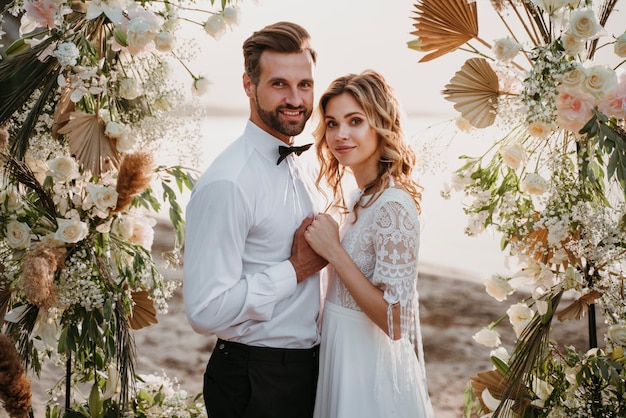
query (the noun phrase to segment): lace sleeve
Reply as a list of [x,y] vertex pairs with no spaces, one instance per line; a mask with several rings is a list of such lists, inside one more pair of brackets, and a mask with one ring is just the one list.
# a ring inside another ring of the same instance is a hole
[[388,326],[389,336],[393,341],[393,324],[392,305],[400,303],[401,337],[413,338],[412,331],[415,326],[415,304],[419,239],[419,223],[417,211],[406,207],[399,201],[389,201],[382,205],[376,216],[375,227],[376,264],[373,279],[373,283],[380,287],[384,292],[384,298],[389,303],[388,314]]

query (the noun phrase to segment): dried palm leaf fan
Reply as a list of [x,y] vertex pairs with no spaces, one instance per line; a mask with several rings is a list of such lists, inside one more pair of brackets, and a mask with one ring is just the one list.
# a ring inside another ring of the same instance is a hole
[[[476,397],[479,401],[485,412],[489,411],[482,398],[482,394],[485,389],[489,390],[490,393],[495,399],[502,400],[506,386],[507,380],[498,369],[486,372],[478,373],[477,375],[470,378],[472,389]],[[515,400],[514,410],[518,413],[522,412],[529,404],[528,397],[529,395],[525,389],[520,386],[520,391],[523,395],[516,399]]]
[[149,292],[145,290],[134,291],[130,294],[134,303],[129,321],[131,328],[137,330],[158,323],[154,302],[149,297]]
[[415,5],[417,17],[413,17],[415,30],[411,34],[419,37],[422,51],[434,51],[422,58],[419,62],[426,62],[451,52],[472,39],[478,38],[478,20],[476,3],[465,0],[420,0]]
[[455,75],[445,87],[443,91],[444,97],[448,100],[454,103],[454,108],[461,113],[464,118],[468,120],[471,125],[477,128],[484,128],[493,124],[495,120],[497,107],[497,100],[500,93],[498,77],[486,60],[482,58],[471,58],[466,61],[462,67]]
[[67,136],[69,148],[72,155],[81,163],[84,168],[90,170],[94,175],[99,176],[103,173],[119,167],[120,154],[116,149],[116,145],[114,141],[106,137],[104,133],[104,123],[98,115],[90,114],[79,111],[75,111],[70,113],[69,119],[63,127],[57,130],[58,134],[63,134]]

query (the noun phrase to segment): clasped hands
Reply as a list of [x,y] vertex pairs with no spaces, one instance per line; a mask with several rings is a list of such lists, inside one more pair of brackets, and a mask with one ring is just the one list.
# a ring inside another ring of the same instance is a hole
[[294,238],[291,251],[290,261],[293,265],[296,272],[298,283],[325,267],[339,244],[341,246],[339,235],[339,227],[337,223],[330,215],[324,213],[320,213],[316,215],[311,214],[305,218],[294,234]]

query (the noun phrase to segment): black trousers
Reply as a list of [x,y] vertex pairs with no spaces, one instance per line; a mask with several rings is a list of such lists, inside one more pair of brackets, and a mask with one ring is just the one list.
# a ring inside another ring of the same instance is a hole
[[203,394],[209,418],[311,418],[313,412],[319,365],[319,347],[308,349],[289,349],[256,347],[218,339],[215,349],[210,358],[205,372]]

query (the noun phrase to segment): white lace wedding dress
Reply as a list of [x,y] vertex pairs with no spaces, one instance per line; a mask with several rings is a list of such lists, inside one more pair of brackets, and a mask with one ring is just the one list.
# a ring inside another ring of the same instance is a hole
[[359,209],[357,223],[352,223],[352,213],[341,227],[342,244],[360,269],[371,282],[384,291],[385,300],[391,304],[401,303],[401,339],[393,340],[371,321],[359,308],[331,267],[328,272],[328,290],[323,311],[319,377],[314,417],[319,418],[430,418],[434,416],[427,389],[418,311],[418,297],[416,289],[419,241],[420,235],[417,210],[411,196],[402,189],[390,187],[369,207]]

